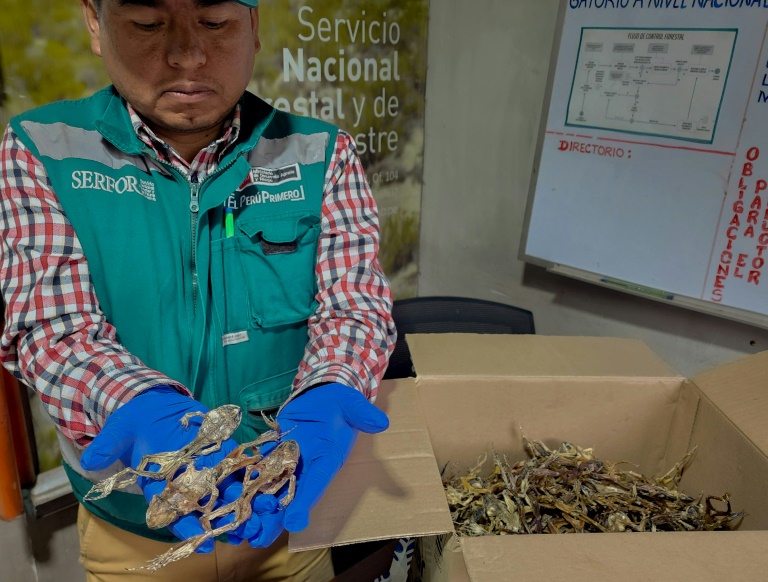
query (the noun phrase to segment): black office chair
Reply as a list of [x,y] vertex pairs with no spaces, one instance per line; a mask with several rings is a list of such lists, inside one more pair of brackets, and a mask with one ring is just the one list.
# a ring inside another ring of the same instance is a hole
[[410,333],[469,333],[502,334],[535,334],[533,315],[531,311],[495,302],[477,299],[458,297],[431,296],[394,301],[393,316],[398,332],[398,340],[383,379],[407,378],[415,376],[410,354],[405,338]]

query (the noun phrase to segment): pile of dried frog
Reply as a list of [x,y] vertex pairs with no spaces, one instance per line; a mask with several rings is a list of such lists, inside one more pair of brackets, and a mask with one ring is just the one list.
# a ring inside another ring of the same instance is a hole
[[694,499],[676,490],[683,472],[693,454],[692,450],[665,475],[656,479],[649,479],[633,471],[619,469],[619,465],[595,459],[592,449],[583,449],[565,442],[556,450],[550,450],[542,442],[523,439],[530,459],[511,465],[506,457],[494,452],[494,468],[487,477],[480,477],[480,471],[487,457],[465,475],[448,476],[443,469],[443,480],[455,527],[459,535],[470,536],[540,533],[562,533],[642,531],[695,531],[729,529],[728,525],[744,516],[743,512],[732,513],[729,496]]
[[[205,541],[234,530],[251,517],[252,510],[251,501],[258,493],[277,494],[287,485],[287,493],[280,499],[280,506],[284,508],[292,501],[295,491],[295,472],[299,458],[299,444],[292,440],[283,440],[278,423],[264,417],[271,429],[256,440],[237,447],[214,467],[197,469],[193,463],[196,458],[219,450],[223,441],[231,437],[241,420],[241,409],[234,405],[225,405],[206,413],[189,413],[181,421],[182,429],[188,429],[190,417],[202,416],[203,420],[195,438],[181,450],[154,454],[145,456],[137,468],[126,468],[94,486],[86,496],[86,500],[98,500],[115,490],[124,488],[136,482],[140,476],[165,482],[165,489],[150,501],[146,516],[147,524],[154,529],[165,527],[182,516],[197,511],[205,532],[176,545],[144,566],[130,569],[155,571],[173,562],[189,556]],[[216,507],[219,492],[218,487],[231,474],[244,470],[242,495],[236,500]],[[264,458],[258,448],[267,442],[277,442],[276,447]],[[232,514],[233,522],[214,528],[212,520]]]

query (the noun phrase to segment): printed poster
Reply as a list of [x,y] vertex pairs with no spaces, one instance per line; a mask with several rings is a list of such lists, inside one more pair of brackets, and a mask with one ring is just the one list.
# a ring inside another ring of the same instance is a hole
[[397,298],[416,296],[417,260],[423,168],[425,97],[427,51],[428,0],[305,0],[300,2],[283,0],[261,0],[260,5],[262,52],[257,57],[255,72],[250,90],[282,110],[315,117],[334,123],[354,137],[379,209],[382,235],[380,258]]

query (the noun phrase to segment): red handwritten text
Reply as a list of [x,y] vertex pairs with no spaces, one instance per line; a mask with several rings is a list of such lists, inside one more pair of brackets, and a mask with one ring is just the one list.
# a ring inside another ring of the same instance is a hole
[[558,150],[563,151],[576,152],[581,154],[592,155],[611,158],[624,158],[627,152],[622,148],[617,148],[584,142],[576,141],[560,140]]
[[[764,199],[768,199],[768,182],[764,179],[757,179],[752,187],[745,179],[754,177],[754,164],[760,156],[760,150],[754,146],[746,153],[746,160],[741,169],[738,199],[733,203],[732,210],[733,214],[726,231],[727,242],[725,250],[721,253],[711,296],[713,302],[721,303],[728,278],[739,279],[749,284],[760,285],[762,271],[768,258],[768,204],[764,204]],[[743,251],[745,241],[754,243],[754,253],[736,251],[734,247],[740,242]],[[747,203],[747,197],[752,199]]]

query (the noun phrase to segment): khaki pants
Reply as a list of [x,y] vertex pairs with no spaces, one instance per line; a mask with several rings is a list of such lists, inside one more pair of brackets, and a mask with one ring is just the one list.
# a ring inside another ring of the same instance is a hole
[[205,555],[195,554],[167,566],[154,573],[146,570],[129,571],[125,569],[140,566],[168,550],[172,545],[141,537],[118,528],[98,518],[80,505],[78,515],[78,531],[80,542],[80,559],[86,570],[87,582],[237,582],[265,581],[328,582],[334,576],[329,550],[288,553],[287,532],[283,533],[273,545],[266,549],[253,549],[245,542],[238,546],[216,542],[214,552]]

